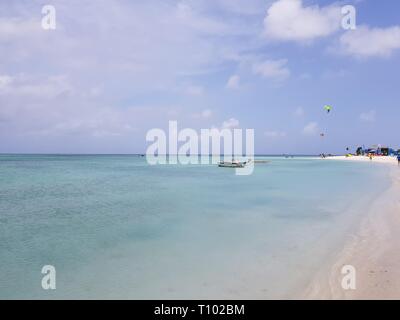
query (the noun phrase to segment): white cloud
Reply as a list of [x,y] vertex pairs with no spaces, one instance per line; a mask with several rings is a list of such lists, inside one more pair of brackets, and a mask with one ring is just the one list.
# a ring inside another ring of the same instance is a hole
[[[84,143],[85,137],[127,135],[120,145],[129,150],[136,144],[144,146],[143,131],[148,127],[162,127],[165,123],[166,116],[170,117],[171,106],[164,104],[164,97],[173,104],[181,102],[181,95],[199,95],[205,92],[194,75],[200,74],[205,77],[208,73],[224,70],[229,62],[245,48],[250,51],[258,47],[262,40],[258,38],[259,23],[264,14],[265,0],[252,0],[252,14],[259,12],[259,17],[248,16],[248,1],[236,1],[235,5],[229,0],[217,8],[214,2],[206,1],[115,1],[112,5],[106,0],[82,3],[78,0],[71,0],[67,2],[57,2],[57,12],[62,12],[57,18],[57,31],[43,31],[40,24],[41,14],[36,2],[26,0],[23,5],[10,1],[0,1],[0,149],[5,150],[4,143],[29,148],[30,142],[17,143],[18,137],[30,137],[32,132],[41,133],[43,138],[34,146],[50,146],[55,136],[66,135],[62,143],[57,143],[60,149]],[[187,119],[194,112],[182,107],[173,118]],[[212,117],[212,111],[199,108],[199,120]],[[142,130],[140,134],[131,135],[127,139],[129,125]],[[128,104],[135,104],[139,101],[147,107],[130,109]],[[235,126],[234,122],[226,120],[228,126]],[[106,142],[96,150],[108,147]],[[21,75],[15,74],[15,70],[21,70]],[[115,143],[109,148],[119,148]]]
[[13,78],[7,75],[0,75],[0,92],[10,84],[13,80]]
[[268,1],[272,0],[213,0],[211,3],[214,9],[217,3],[220,7],[229,12],[242,15],[258,15],[263,14],[267,5]]
[[317,122],[309,122],[303,129],[303,134],[308,135],[314,135],[318,133],[319,129]]
[[208,109],[205,109],[201,111],[201,112],[193,114],[193,117],[197,119],[207,119],[211,118],[213,114],[212,110]]
[[238,120],[234,118],[231,118],[227,120],[222,123],[222,128],[225,129],[232,129],[239,126],[239,122]]
[[288,41],[306,42],[321,37],[327,36],[340,29],[341,15],[340,7],[336,5],[332,5],[324,7],[314,6],[307,7],[303,6],[302,0],[279,0],[271,5],[264,20],[264,33],[268,38],[277,40]]
[[232,89],[236,89],[239,88],[240,81],[240,77],[237,75],[232,75],[228,80],[226,86],[226,88]]
[[15,76],[0,76],[0,96],[23,96],[39,98],[50,98],[58,96],[58,95],[72,92],[72,88],[67,78],[63,75],[42,77],[36,76],[29,76],[24,74],[20,74]]
[[199,15],[193,7],[184,1],[182,1],[177,4],[176,11],[176,16],[181,23],[185,24],[186,27],[198,31],[211,34],[218,34],[222,35],[230,32],[228,25],[220,20],[213,19],[206,16]]
[[365,112],[360,114],[360,120],[364,122],[374,122],[376,118],[376,114],[375,110],[371,110],[367,112]]
[[294,112],[294,115],[298,117],[300,117],[304,116],[304,112],[305,113],[303,108],[301,107],[297,107]]
[[192,1],[170,2],[161,1],[150,4],[146,2],[116,2],[111,5],[105,0],[82,4],[80,1],[72,0],[67,3],[57,3],[57,10],[63,13],[57,17],[57,30],[53,32],[46,32],[41,29],[40,22],[41,15],[37,13],[37,5],[28,1],[22,6],[9,2],[0,2],[0,12],[4,13],[0,19],[0,62],[7,66],[18,64],[27,74],[32,69],[35,61],[41,61],[45,56],[47,69],[68,70],[76,78],[90,74],[90,79],[121,79],[125,82],[129,82],[134,90],[170,90],[175,84],[180,76],[208,72],[216,69],[227,60],[226,54],[237,52],[243,44],[223,37],[245,35],[242,40],[248,44],[256,36],[253,27],[246,27],[241,19],[222,19],[199,9]]
[[96,97],[100,95],[103,91],[102,87],[97,86],[90,88],[88,91],[88,95],[92,97]]
[[395,49],[400,49],[400,27],[396,26],[388,28],[370,28],[367,26],[361,26],[354,30],[346,32],[340,37],[340,52],[349,55],[361,58],[365,57],[389,57]]
[[272,79],[280,81],[285,79],[289,77],[290,75],[290,70],[286,67],[287,63],[287,59],[281,59],[279,60],[267,60],[263,62],[254,64],[252,69],[254,73],[262,76],[263,77]]
[[197,96],[203,95],[204,93],[204,88],[201,86],[191,85],[186,88],[186,93],[190,95]]
[[29,34],[32,38],[32,35],[36,35],[42,31],[40,23],[36,20],[32,18],[23,19],[21,18],[9,18],[3,17],[5,18],[0,18],[0,40],[10,40],[21,37],[25,37]]
[[286,136],[286,132],[280,131],[268,131],[264,132],[264,135],[269,138],[281,138]]
[[212,111],[210,109],[206,109],[202,111],[201,116],[204,118],[210,118],[212,115]]

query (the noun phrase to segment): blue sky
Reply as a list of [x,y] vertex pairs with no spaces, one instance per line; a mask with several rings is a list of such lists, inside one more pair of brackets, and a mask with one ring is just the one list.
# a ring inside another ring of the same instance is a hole
[[[0,152],[53,153],[143,153],[148,145],[145,140],[146,132],[153,128],[166,128],[169,120],[177,120],[180,128],[190,127],[195,129],[228,126],[255,129],[255,153],[344,153],[346,146],[354,149],[357,145],[384,144],[400,147],[399,125],[400,77],[400,2],[396,0],[332,1],[302,0],[228,0],[74,1],[51,1],[56,9],[57,30],[42,30],[41,25],[41,8],[50,1],[10,1],[0,0]],[[341,26],[341,7],[354,4],[357,15],[357,30],[344,30]],[[332,104],[333,110],[328,116],[322,109],[325,104]]]

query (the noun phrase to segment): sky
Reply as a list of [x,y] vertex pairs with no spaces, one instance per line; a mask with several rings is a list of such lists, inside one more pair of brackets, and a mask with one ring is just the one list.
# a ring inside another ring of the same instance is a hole
[[[150,128],[168,128],[168,121],[177,120],[179,129],[188,128],[250,128],[255,130],[255,152],[259,154],[296,154],[344,153],[346,146],[354,150],[357,146],[379,144],[400,148],[399,120],[400,116],[400,2],[396,0],[358,0],[338,1],[318,0],[116,0],[12,1],[0,0],[0,153],[144,153],[149,145],[145,138]],[[356,10],[356,30],[345,30],[342,26],[341,8],[352,4]],[[56,30],[42,29],[42,6],[52,4],[56,10]],[[333,107],[328,115],[323,107],[327,104]]]

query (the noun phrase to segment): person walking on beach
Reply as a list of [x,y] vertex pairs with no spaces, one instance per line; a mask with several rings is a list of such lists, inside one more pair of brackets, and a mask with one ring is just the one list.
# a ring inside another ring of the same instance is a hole
[[398,165],[400,165],[400,153],[397,157]]

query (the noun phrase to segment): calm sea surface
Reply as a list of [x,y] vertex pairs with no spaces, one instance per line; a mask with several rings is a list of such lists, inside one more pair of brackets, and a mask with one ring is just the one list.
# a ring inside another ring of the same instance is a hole
[[[236,176],[233,169],[218,167],[214,165],[167,165],[149,166],[144,158],[137,156],[0,155],[0,298],[138,298],[285,298],[304,287],[313,275],[344,242],[355,224],[366,211],[372,200],[389,186],[387,167],[368,163],[353,163],[305,158],[270,158],[270,163],[257,165],[251,176]],[[56,269],[56,290],[43,290],[41,286],[41,270],[44,265],[53,265]]]

